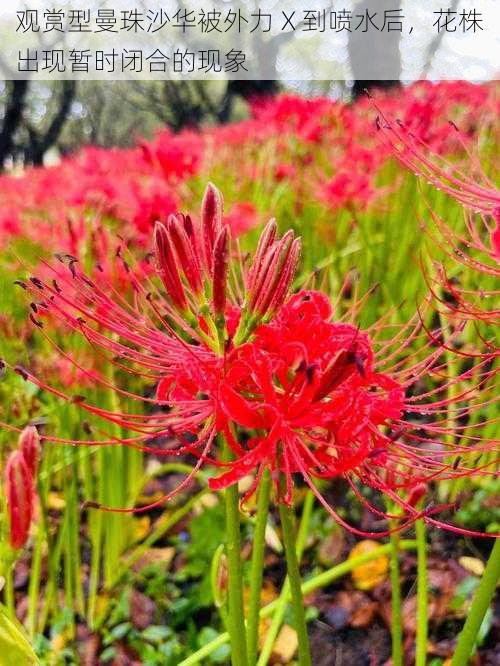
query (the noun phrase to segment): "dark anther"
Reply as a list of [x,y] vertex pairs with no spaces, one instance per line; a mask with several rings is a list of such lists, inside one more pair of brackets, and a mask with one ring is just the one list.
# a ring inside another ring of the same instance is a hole
[[461,461],[461,456],[458,456],[455,460],[453,464],[453,468],[455,471],[458,467]]
[[71,398],[71,402],[75,404],[79,404],[86,401],[86,397],[82,395],[76,395]]
[[15,285],[19,286],[23,289],[25,290],[28,288],[25,282],[24,282],[20,280],[15,280],[14,283]]
[[38,312],[38,308],[36,304],[37,303],[31,302],[30,305],[31,309],[36,313]]
[[20,365],[16,365],[15,367],[14,365],[14,371],[24,379],[27,380],[29,375],[28,376],[28,372]]
[[57,293],[60,294],[62,291],[57,282],[54,278],[52,281],[52,283],[54,288]]
[[88,500],[87,500],[82,503],[82,510],[91,509],[101,509],[102,505],[97,502]]
[[37,288],[42,289],[43,289],[43,284],[41,280],[36,277],[30,277],[30,280]]
[[479,454],[474,461],[472,467],[474,468],[478,466],[480,461],[481,461],[482,455],[483,454]]
[[40,328],[43,328],[43,326],[42,322],[36,319],[33,314],[30,314],[29,317],[33,324]]

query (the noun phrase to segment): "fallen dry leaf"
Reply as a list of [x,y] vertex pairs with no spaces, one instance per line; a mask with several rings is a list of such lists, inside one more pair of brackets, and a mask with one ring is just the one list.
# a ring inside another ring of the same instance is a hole
[[351,626],[357,628],[365,627],[371,624],[378,609],[379,603],[373,600],[365,593],[357,590],[349,591],[342,590],[336,593],[324,603],[319,602],[318,606],[322,612],[326,620],[331,627],[338,630],[347,626]]
[[479,559],[474,557],[467,556],[463,556],[458,559],[459,564],[468,572],[480,578],[483,575],[485,567],[483,562]]
[[[389,560],[387,556],[383,555],[377,559],[357,567],[351,572],[351,576],[354,583],[355,587],[361,590],[370,590],[382,582],[386,579],[389,567]],[[348,559],[352,559],[364,554],[370,553],[379,548],[380,544],[372,540],[363,540],[355,545],[349,555]]]
[[47,507],[49,510],[60,511],[64,510],[66,503],[64,498],[62,494],[54,491],[49,491],[47,498]]
[[276,639],[273,649],[270,661],[271,664],[289,664],[292,660],[298,648],[298,640],[296,631],[291,627],[285,623],[281,629]]
[[134,517],[133,524],[133,529],[134,539],[138,541],[142,541],[148,534],[151,526],[151,520],[149,516],[145,515],[139,517]]
[[130,617],[133,624],[138,630],[143,630],[154,623],[154,617],[156,609],[156,605],[151,599],[135,589],[132,589],[129,595]]
[[152,564],[160,564],[164,565],[165,569],[169,567],[175,555],[175,548],[171,547],[165,547],[159,548],[150,548],[145,551],[138,561],[134,564],[133,569],[136,572]]

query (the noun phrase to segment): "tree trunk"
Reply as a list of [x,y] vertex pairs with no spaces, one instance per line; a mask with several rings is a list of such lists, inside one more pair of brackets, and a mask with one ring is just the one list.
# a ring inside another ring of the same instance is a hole
[[0,133],[0,170],[3,170],[6,159],[13,154],[15,146],[15,135],[23,120],[25,105],[25,101],[30,81],[23,80],[9,82],[10,91],[6,102],[4,119]]
[[[353,29],[349,36],[348,48],[351,67],[354,79],[353,94],[354,100],[365,91],[375,87],[386,88],[399,85],[402,69],[400,47],[401,32],[397,31],[379,31],[369,25],[367,31],[363,32],[362,28],[354,31],[354,27],[360,22],[356,15],[365,16],[367,11],[372,16],[375,10],[377,14],[374,20],[381,27],[385,10],[400,10],[402,4],[401,0],[380,0],[374,4],[372,0],[363,0],[357,3],[353,11]],[[392,13],[391,17],[395,22],[398,18]],[[402,17],[403,30],[405,23]]]

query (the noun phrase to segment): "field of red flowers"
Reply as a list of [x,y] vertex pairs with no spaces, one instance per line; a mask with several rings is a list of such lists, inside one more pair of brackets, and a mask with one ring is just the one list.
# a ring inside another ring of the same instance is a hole
[[274,664],[459,666],[498,663],[500,622],[491,606],[500,572],[500,508],[498,501],[498,286],[500,251],[500,193],[495,184],[500,102],[497,86],[462,82],[418,83],[351,103],[286,94],[250,103],[246,121],[175,134],[167,129],[127,150],[87,147],[52,166],[20,169],[0,176],[0,359],[0,434],[2,467],[0,651],[9,664],[231,664],[238,666]]

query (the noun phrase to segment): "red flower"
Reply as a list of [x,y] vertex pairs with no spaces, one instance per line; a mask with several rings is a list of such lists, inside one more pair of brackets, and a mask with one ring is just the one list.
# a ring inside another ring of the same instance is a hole
[[[188,216],[169,216],[166,225],[157,222],[154,235],[156,272],[166,291],[165,295],[154,275],[126,259],[126,247],[120,246],[115,254],[134,296],[131,303],[103,277],[93,279],[81,272],[76,256],[57,255],[64,268],[44,264],[43,279],[35,276],[17,283],[33,297],[30,319],[66,362],[70,362],[88,383],[109,389],[138,402],[169,409],[152,414],[115,412],[93,404],[82,395],[69,395],[51,385],[25,368],[14,368],[21,376],[64,400],[78,404],[85,411],[120,426],[131,434],[119,440],[113,437],[78,442],[85,445],[112,445],[118,443],[162,455],[194,454],[199,461],[181,487],[189,482],[203,463],[218,460],[209,458],[217,432],[225,433],[237,454],[243,450],[232,438],[221,399],[232,362],[231,347],[245,341],[263,319],[271,317],[287,297],[299,257],[300,243],[291,232],[279,239],[274,221],[267,226],[250,269],[240,264],[238,255],[232,256],[228,227],[224,224],[222,196],[214,186],[209,185],[203,200],[199,226]],[[54,323],[61,323],[70,331],[81,334],[106,363],[112,363],[119,372],[135,375],[157,385],[157,396],[152,398],[121,388],[94,365],[90,370],[79,360],[52,341],[49,330]],[[238,264],[231,273],[241,276],[241,284],[229,284],[229,264],[234,261]],[[159,450],[153,443],[174,440]],[[61,437],[51,440],[66,443]]]
[[[440,349],[403,371],[379,372],[379,364],[394,357],[395,352],[388,354],[387,345],[379,347],[380,359],[375,352],[375,342],[351,324],[330,322],[332,311],[328,300],[320,292],[301,292],[291,298],[270,324],[259,327],[252,342],[235,351],[236,357],[227,376],[227,384],[222,390],[222,402],[226,415],[239,425],[256,433],[249,442],[246,452],[230,464],[228,471],[209,481],[213,490],[220,490],[253,472],[257,483],[265,468],[271,469],[279,500],[292,503],[293,474],[299,474],[338,523],[361,535],[370,534],[348,525],[319,493],[314,480],[341,477],[345,479],[361,502],[380,517],[387,516],[387,512],[368,503],[362,492],[363,486],[377,491],[399,506],[400,529],[421,515],[430,523],[466,534],[471,532],[444,523],[432,517],[438,508],[420,514],[413,500],[416,489],[427,488],[432,481],[488,472],[483,469],[469,468],[458,459],[467,447],[453,445],[443,446],[444,434],[449,435],[440,414],[450,405],[465,417],[473,407],[471,400],[468,406],[458,409],[458,404],[473,392],[469,390],[456,397],[457,407],[446,394],[449,383],[418,396],[414,394],[424,375],[441,374]],[[493,448],[494,443],[477,443],[476,453]],[[280,491],[279,478],[283,474],[287,482],[286,494]],[[457,383],[470,379],[470,371],[457,378]],[[482,362],[475,371],[481,374]],[[493,474],[494,462],[488,466]]]

